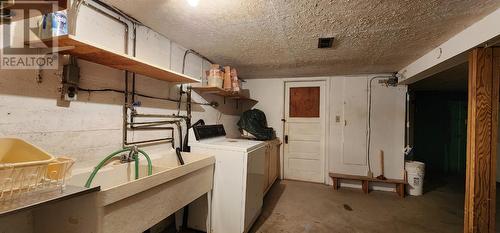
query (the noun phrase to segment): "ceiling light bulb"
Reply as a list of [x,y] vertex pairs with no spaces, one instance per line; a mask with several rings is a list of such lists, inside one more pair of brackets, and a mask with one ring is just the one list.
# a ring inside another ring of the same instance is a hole
[[187,0],[187,1],[189,4],[190,5],[193,7],[196,7],[198,4],[199,0]]

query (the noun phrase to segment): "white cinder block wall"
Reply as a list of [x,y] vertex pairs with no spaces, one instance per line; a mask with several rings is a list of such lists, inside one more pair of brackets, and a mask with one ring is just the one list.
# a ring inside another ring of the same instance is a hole
[[[35,144],[52,154],[59,156],[69,156],[77,159],[76,167],[93,167],[106,155],[122,147],[122,107],[124,100],[123,94],[112,92],[79,92],[78,101],[72,102],[69,107],[58,107],[61,66],[59,71],[45,70],[41,73],[42,78],[40,83],[37,82],[38,73],[34,70],[0,70],[0,137],[19,137]],[[121,53],[125,52],[125,26],[82,5],[76,24],[76,37],[100,45],[105,48]],[[137,27],[137,57],[150,63],[181,72],[185,48],[163,36],[145,27]],[[223,123],[227,133],[233,136],[238,134],[236,123],[239,118],[238,114],[245,109],[242,103],[236,109],[236,103],[228,98],[225,105],[222,98],[210,96],[205,100],[193,92],[193,100],[199,102],[216,101],[220,104],[217,109],[207,106],[193,105],[193,122],[203,118],[207,124]],[[124,90],[125,72],[78,59],[81,72],[81,88],[98,89],[108,88]],[[33,227],[34,218],[30,210],[0,219],[0,232],[11,233],[32,233],[37,231]],[[176,86],[166,82],[138,76],[136,84],[136,92],[159,97],[175,97],[177,92]],[[169,114],[176,113],[176,103],[137,97],[142,104],[138,111],[142,113],[154,113]],[[210,66],[209,62],[190,54],[186,60],[185,74],[198,79]],[[130,140],[138,140],[169,136],[170,132],[129,133]],[[128,32],[128,53],[132,55],[132,30]],[[15,31],[16,25],[22,25],[22,21],[5,26],[0,24],[0,37],[4,27],[12,27]],[[170,145],[164,144],[159,148],[170,149]],[[25,41],[18,37],[16,41]],[[149,147],[144,150],[150,151]]]
[[[367,83],[370,78],[378,75],[362,75],[358,76],[343,76],[293,79],[248,79],[246,85],[250,89],[252,98],[259,99],[259,103],[254,107],[263,110],[266,114],[269,126],[275,129],[279,137],[283,138],[283,124],[281,120],[284,115],[284,81],[327,80],[329,92],[328,121],[329,128],[326,158],[328,162],[326,171],[340,173],[356,175],[366,175],[367,171],[366,150],[367,112]],[[379,151],[383,149],[385,157],[385,177],[403,179],[404,159],[403,153],[404,143],[405,105],[406,86],[392,87],[385,87],[374,81],[372,87],[372,126],[370,159],[372,171],[376,177],[380,172]],[[345,129],[344,121],[357,127],[356,131],[361,133],[352,137],[344,137]],[[361,122],[351,122],[351,116],[357,114]],[[324,174],[326,183],[331,184],[328,174]],[[335,116],[341,116],[340,122],[335,122]],[[355,164],[345,163],[348,161],[359,161]],[[344,156],[352,156],[347,158]]]
[[[60,71],[48,70],[42,71],[42,82],[37,84],[37,70],[0,70],[0,137],[19,137],[25,139],[58,156],[64,155],[76,158],[78,167],[93,166],[107,154],[121,148],[122,138],[122,108],[124,97],[122,93],[106,92],[79,92],[78,101],[72,102],[69,107],[57,107],[59,97]],[[122,24],[87,7],[82,4],[77,20],[75,33],[78,38],[94,43],[110,50],[123,53],[125,46],[125,28]],[[137,45],[136,54],[138,58],[181,73],[185,48],[163,36],[145,27],[137,27]],[[126,72],[84,61],[79,59],[78,63],[81,69],[81,88],[98,89],[108,88],[124,90]],[[244,109],[240,106],[237,110],[234,101],[228,99],[224,105],[222,98],[213,97],[210,101],[215,100],[221,105],[216,109],[209,106],[193,105],[193,122],[203,118],[208,124],[223,123],[229,135],[238,134],[236,123],[239,118],[237,114]],[[154,96],[163,97],[176,96],[177,90],[173,84],[137,75],[136,92]],[[156,113],[169,114],[176,113],[176,103],[137,97],[142,104],[138,111],[142,113]],[[186,61],[185,74],[199,79],[210,63],[190,53]],[[128,135],[131,140],[148,139],[169,136],[170,132],[159,132],[136,133]],[[128,51],[132,55],[132,27],[130,23]],[[193,101],[207,102],[193,91]],[[218,109],[226,109],[223,115]],[[171,145],[163,145],[168,150]],[[10,27],[16,27],[15,23]]]

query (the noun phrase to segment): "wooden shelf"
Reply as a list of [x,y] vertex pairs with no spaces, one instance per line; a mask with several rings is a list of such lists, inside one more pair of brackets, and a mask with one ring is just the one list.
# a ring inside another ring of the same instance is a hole
[[[27,1],[23,0],[10,0],[6,1],[2,1],[2,4],[0,5],[0,9],[20,10],[36,10],[29,13],[15,15],[8,21],[16,21],[29,18],[30,17],[34,17],[50,13],[67,9],[67,0],[41,0],[36,1],[30,0]],[[57,6],[54,7],[51,3],[57,1]],[[40,2],[40,4],[34,3],[36,2]]]
[[192,87],[193,90],[200,93],[205,93],[212,94],[220,96],[225,97],[232,99],[237,99],[242,100],[253,101],[258,102],[258,101],[247,97],[240,94],[241,93],[231,91],[227,91],[221,88],[215,87],[210,87],[206,86],[208,87]]
[[[45,40],[42,42],[28,42],[31,47],[50,47],[57,46],[59,53],[73,55],[81,59],[118,69],[125,70],[160,80],[181,83],[196,83],[200,81],[183,74],[157,66],[127,55],[114,52],[88,42],[78,39],[71,35],[64,35]],[[53,41],[57,41],[58,45],[53,45]]]

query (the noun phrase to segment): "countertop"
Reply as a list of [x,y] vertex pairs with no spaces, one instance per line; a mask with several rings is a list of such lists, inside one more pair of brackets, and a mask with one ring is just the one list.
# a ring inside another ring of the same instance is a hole
[[100,191],[100,187],[88,188],[70,185],[66,185],[64,190],[58,189],[50,191],[38,192],[30,193],[23,197],[18,200],[6,201],[4,203],[0,202],[0,217],[35,208],[43,205],[52,204],[61,201],[80,196],[94,192]]

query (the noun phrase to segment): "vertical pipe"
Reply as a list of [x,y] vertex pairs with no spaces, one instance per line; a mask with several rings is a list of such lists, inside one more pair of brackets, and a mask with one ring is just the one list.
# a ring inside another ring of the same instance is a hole
[[171,137],[172,139],[171,144],[173,149],[175,149],[175,145],[173,144],[175,144],[174,139],[174,130],[171,130]]
[[123,116],[122,117],[123,123],[122,127],[123,139],[122,144],[122,148],[125,148],[127,144],[128,139],[127,138],[127,131],[128,113],[128,109],[127,111],[128,103],[128,71],[125,71],[125,85],[124,98],[124,102],[122,112]]
[[191,126],[191,121],[192,115],[191,111],[192,111],[191,97],[192,89],[190,85],[187,85],[186,100],[186,106],[187,118],[185,119],[186,125],[186,135],[184,139],[184,143],[182,149],[186,152],[190,152],[190,147],[188,146],[189,134],[189,129]]
[[[136,31],[137,26],[136,23],[132,23],[133,27],[133,43],[132,56],[135,57],[136,57],[136,43],[137,29]],[[136,103],[135,102],[136,84],[136,74],[134,71],[132,74],[132,104]],[[134,121],[134,117],[135,116],[131,115],[130,119],[133,124]]]
[[177,120],[176,125],[178,129],[179,139],[179,146],[182,150],[183,146],[182,133],[182,127],[180,121],[178,121]]
[[[134,152],[133,153],[134,164],[135,170],[134,168],[135,172],[135,178],[136,180],[139,179],[139,163],[138,152],[136,151],[135,150],[137,149],[131,149],[135,151]],[[134,148],[136,148],[135,146]]]
[[410,93],[407,89],[406,95],[405,118],[405,147],[409,147],[410,145]]

